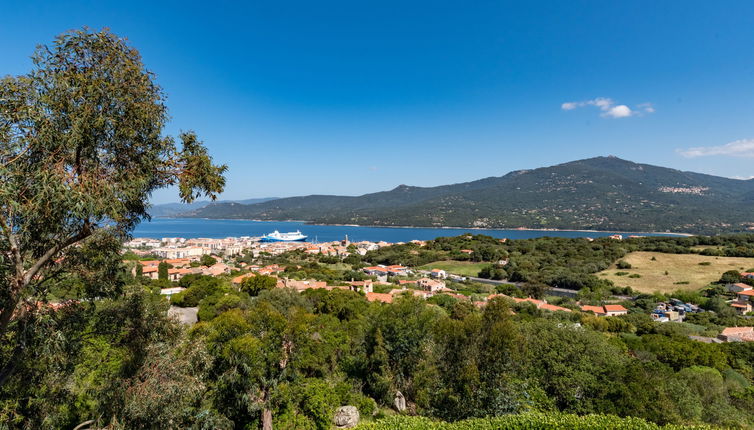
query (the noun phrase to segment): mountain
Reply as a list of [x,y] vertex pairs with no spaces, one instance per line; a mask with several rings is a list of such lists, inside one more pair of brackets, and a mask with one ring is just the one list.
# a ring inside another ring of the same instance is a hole
[[169,203],[153,205],[149,210],[150,215],[154,217],[173,217],[183,213],[197,210],[205,207],[211,204],[236,203],[248,205],[258,203],[270,201],[277,198],[251,198],[253,199],[237,200],[230,200],[214,202],[208,201],[197,201],[190,203]]
[[274,220],[302,220],[314,223],[390,226],[448,226],[494,228],[533,228],[588,229],[611,231],[666,231],[708,233],[754,230],[754,180],[738,180],[637,163],[610,156],[580,160],[549,167],[511,172],[501,177],[491,177],[471,182],[433,187],[416,187],[401,185],[392,190],[354,197],[325,195],[285,198],[255,204],[215,203],[183,214],[190,217]]

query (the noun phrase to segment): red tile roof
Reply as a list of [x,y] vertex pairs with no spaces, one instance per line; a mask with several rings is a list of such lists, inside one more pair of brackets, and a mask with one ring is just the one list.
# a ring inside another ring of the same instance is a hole
[[392,303],[393,301],[393,296],[389,294],[381,293],[368,293],[367,292],[366,297],[368,301],[373,302],[377,301],[385,303]]

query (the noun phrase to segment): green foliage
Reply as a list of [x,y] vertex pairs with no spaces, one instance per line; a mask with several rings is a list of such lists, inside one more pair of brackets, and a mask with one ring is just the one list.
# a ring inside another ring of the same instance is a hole
[[205,266],[207,267],[215,265],[217,263],[217,259],[213,257],[210,255],[202,255],[199,262],[201,266]]
[[364,423],[358,426],[357,430],[482,430],[551,429],[578,430],[625,429],[645,430],[662,429],[672,430],[679,429],[711,429],[711,427],[703,426],[660,426],[638,418],[623,418],[612,415],[579,415],[556,413],[528,413],[490,418],[480,418],[448,423],[420,417],[393,416],[373,422]]
[[257,275],[244,278],[240,285],[240,290],[247,293],[252,296],[258,296],[262,291],[274,289],[277,283],[277,279],[273,277],[264,275]]
[[46,298],[47,277],[67,251],[99,231],[106,230],[122,240],[142,220],[147,218],[148,198],[158,189],[178,184],[181,198],[188,202],[200,195],[214,196],[223,190],[225,166],[214,166],[205,149],[192,132],[181,133],[182,148],[178,149],[173,138],[164,136],[163,129],[168,119],[164,94],[142,62],[138,51],[107,30],[96,32],[86,29],[70,31],[59,36],[49,45],[40,45],[32,57],[32,71],[20,76],[0,78],[0,159],[4,160],[0,168],[0,252],[7,257],[0,260],[0,275],[3,287],[0,292],[0,336],[6,331],[22,300],[33,302]]
[[171,266],[167,263],[163,261],[158,264],[158,279],[161,280],[168,280],[168,275],[169,277],[168,271]]
[[231,291],[227,281],[222,279],[209,276],[199,276],[191,278],[190,283],[187,289],[171,296],[171,303],[176,306],[183,307],[195,307],[199,305],[202,300],[210,296],[217,296],[216,300],[223,295]]
[[616,263],[616,267],[619,269],[623,269],[623,270],[632,268],[632,265],[624,260],[620,260]]
[[739,271],[735,270],[729,270],[722,274],[722,275],[719,281],[722,284],[737,283],[741,281],[741,276]]

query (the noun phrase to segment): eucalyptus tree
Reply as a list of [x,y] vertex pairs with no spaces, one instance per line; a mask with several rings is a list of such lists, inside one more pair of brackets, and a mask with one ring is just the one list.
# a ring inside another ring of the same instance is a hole
[[32,71],[19,76],[8,76],[0,79],[0,337],[12,323],[20,320],[47,292],[46,280],[57,264],[65,261],[66,255],[98,232],[105,231],[123,239],[141,221],[148,218],[149,197],[155,190],[174,185],[178,187],[181,199],[187,202],[204,195],[213,199],[223,190],[226,165],[214,165],[205,147],[193,132],[184,132],[176,138],[163,134],[168,117],[164,92],[156,82],[154,74],[146,69],[137,50],[111,32],[85,29],[63,33],[50,44],[38,47],[32,58]]

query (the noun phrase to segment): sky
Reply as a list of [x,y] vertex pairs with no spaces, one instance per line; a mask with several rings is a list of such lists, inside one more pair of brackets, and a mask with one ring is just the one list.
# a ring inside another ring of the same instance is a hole
[[[655,1],[313,1],[257,2],[81,1],[49,2],[0,0],[0,75],[26,73],[36,45],[50,43],[57,34],[82,27],[109,28],[140,51],[145,64],[165,90],[171,118],[166,134],[195,130],[217,162],[228,164],[227,185],[221,199],[324,194],[356,195],[391,189],[401,184],[431,186],[461,182],[597,156],[612,155],[638,162],[729,177],[746,178],[754,176],[754,1]],[[177,192],[171,188],[154,193],[153,203],[177,201]]]

